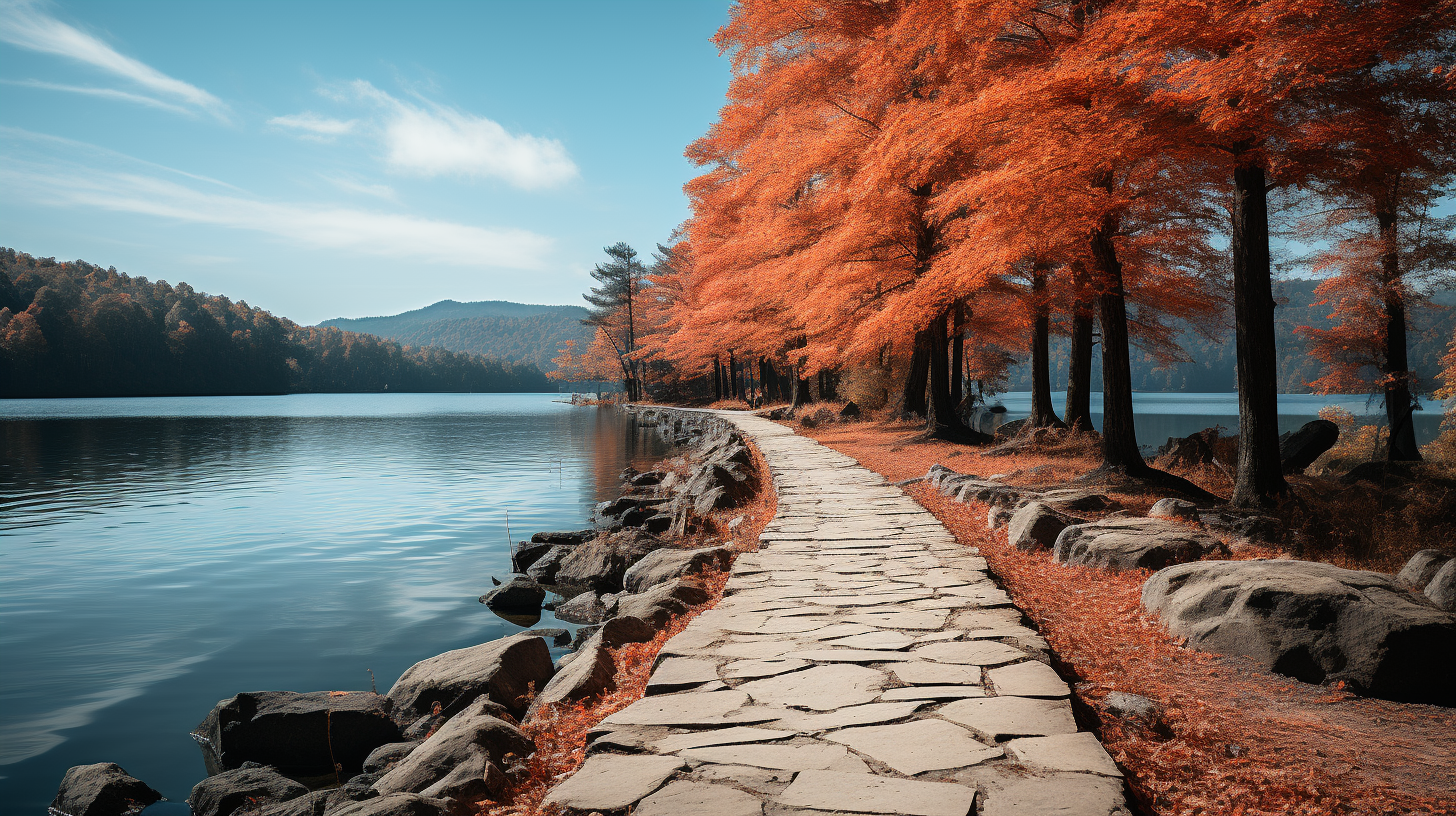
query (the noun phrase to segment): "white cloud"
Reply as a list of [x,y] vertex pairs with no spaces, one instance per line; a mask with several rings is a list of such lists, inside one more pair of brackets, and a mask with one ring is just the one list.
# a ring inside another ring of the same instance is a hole
[[341,120],[327,117],[310,112],[274,117],[268,120],[268,124],[293,130],[302,131],[305,137],[331,141],[335,137],[347,134],[354,130],[358,120]]
[[37,10],[32,2],[0,2],[0,40],[24,49],[66,57],[95,67],[131,81],[152,92],[198,109],[205,110],[221,118],[226,107],[217,97],[195,86],[167,75],[135,59],[125,56],[97,38]]
[[513,135],[495,121],[426,101],[420,106],[400,100],[361,79],[348,86],[355,97],[376,103],[385,110],[382,132],[389,166],[397,171],[430,177],[444,175],[499,178],[518,188],[533,189],[557,186],[576,177],[579,171],[561,141],[524,134]]
[[520,229],[485,228],[402,215],[316,205],[263,201],[237,196],[201,192],[157,177],[86,169],[79,172],[36,168],[0,169],[0,178],[8,189],[37,203],[58,206],[85,206],[264,233],[305,246],[459,266],[542,270],[552,242],[548,237]]

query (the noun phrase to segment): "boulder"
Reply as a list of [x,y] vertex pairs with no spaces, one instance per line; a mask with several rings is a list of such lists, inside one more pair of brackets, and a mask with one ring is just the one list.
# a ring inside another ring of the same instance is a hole
[[1008,529],[1008,541],[1019,549],[1031,551],[1049,549],[1055,544],[1059,535],[1073,520],[1040,501],[1032,501],[1017,509],[1011,516]]
[[379,746],[367,756],[362,765],[364,773],[385,773],[391,767],[406,756],[423,741],[412,740],[392,743]]
[[248,767],[223,772],[209,777],[195,786],[187,800],[194,816],[227,816],[243,809],[284,802],[307,795],[309,791],[306,787],[268,767]]
[[539,532],[532,535],[531,542],[536,544],[563,545],[574,545],[583,543],[596,535],[595,529],[585,529],[578,531],[554,532]]
[[657,631],[643,619],[629,615],[622,615],[610,619],[590,633],[578,648],[584,647],[586,641],[600,633],[604,644],[608,648],[616,648],[626,644],[650,641],[656,636]]
[[161,794],[129,775],[119,766],[113,763],[72,766],[64,775],[57,794],[50,807],[52,813],[58,812],[70,816],[131,816],[149,805],[162,799]]
[[579,545],[551,545],[544,554],[538,555],[525,571],[526,575],[532,580],[540,584],[553,585],[557,583],[557,574],[563,561],[577,549]]
[[1215,461],[1212,445],[1218,438],[1218,428],[1208,428],[1183,438],[1169,438],[1166,444],[1158,449],[1159,458],[1168,457],[1172,463],[1184,466],[1194,466],[1210,464]]
[[1019,433],[1029,420],[1026,418],[1019,419],[1005,422],[996,427],[993,435],[995,440],[1000,441],[1007,441]]
[[587,591],[579,594],[564,602],[557,605],[553,611],[554,616],[559,620],[579,624],[598,624],[608,616],[608,611],[600,596],[593,592]]
[[1118,691],[1114,691],[1107,694],[1102,703],[1102,712],[1106,715],[1122,721],[1139,725],[1165,738],[1170,738],[1173,734],[1165,719],[1162,708],[1154,701],[1144,696]]
[[642,530],[629,528],[600,537],[576,547],[562,560],[555,577],[558,584],[584,587],[599,592],[621,591],[623,577],[628,569],[653,551],[667,546],[665,542]]
[[718,546],[690,549],[666,548],[654,551],[632,566],[624,575],[623,585],[626,591],[633,593],[641,592],[653,586],[693,573],[708,571],[724,570],[731,566],[732,554],[727,547]]
[[548,627],[540,627],[529,630],[523,634],[533,635],[551,641],[552,645],[560,647],[568,645],[571,641],[572,637],[572,633],[568,630],[564,628]]
[[692,504],[692,513],[699,518],[706,517],[715,510],[726,509],[730,508],[733,504],[724,487],[714,486],[706,489],[694,497]]
[[1257,512],[1222,508],[1209,510],[1201,510],[1198,517],[1199,523],[1205,528],[1243,538],[1259,540],[1270,543],[1277,543],[1283,540],[1285,531],[1283,523],[1278,517],[1261,514]]
[[1450,612],[1456,612],[1456,558],[1447,561],[1435,574],[1425,588],[1424,594],[1434,605],[1443,610]]
[[426,796],[447,799],[469,799],[499,792],[506,778],[500,768],[508,754],[523,758],[534,751],[534,744],[519,729],[493,715],[483,700],[470,705],[449,720],[376,782],[373,787],[382,795],[397,793],[419,793]]
[[400,740],[400,731],[391,716],[393,707],[391,699],[371,692],[310,692],[269,691],[241,693],[218,703],[197,728],[210,772],[232,770],[249,761],[272,766],[284,774],[303,777],[333,774],[335,762],[350,776],[359,772],[366,757],[378,746]]
[[839,413],[840,419],[844,420],[860,418],[862,412],[859,406],[852,401],[848,401],[842,408]]
[[525,576],[515,576],[503,585],[496,587],[480,597],[479,601],[493,611],[505,613],[533,613],[539,611],[546,594],[544,588],[534,580]]
[[1227,556],[1227,546],[1207,532],[1176,522],[1151,518],[1112,518],[1100,521],[1068,526],[1057,536],[1053,554],[1056,561],[1069,564],[1101,567],[1115,571],[1138,569],[1161,569],[1170,565],[1199,559],[1211,554]]
[[1417,552],[1410,558],[1396,577],[1397,582],[1416,591],[1424,591],[1438,572],[1445,564],[1453,559],[1452,553],[1436,549],[1425,549]]
[[512,572],[524,574],[543,556],[551,550],[554,545],[546,543],[534,543],[522,542],[511,555]]
[[458,700],[470,700],[483,693],[515,715],[524,712],[529,687],[542,688],[554,673],[548,647],[540,637],[521,634],[472,647],[447,652],[416,663],[397,680],[388,695],[395,705],[397,720],[406,722],[429,713],[436,703],[447,707]]
[[668,512],[659,511],[645,519],[639,526],[649,533],[656,535],[660,535],[670,531],[674,523],[674,515]]
[[[342,787],[338,789],[313,791],[303,796],[257,808],[248,808],[239,812],[239,816],[305,816],[323,816],[332,807],[344,802],[353,801],[344,795]],[[369,788],[368,795],[359,798],[371,798],[378,795]]]
[[584,643],[570,663],[557,673],[533,701],[526,717],[530,719],[547,706],[585,701],[617,688],[614,681],[616,669],[612,655],[603,642],[603,632],[599,631]]
[[663,628],[672,617],[683,614],[692,606],[707,601],[708,594],[700,588],[676,579],[653,587],[641,593],[623,595],[617,599],[616,612],[617,616],[626,616],[639,618],[657,629]]
[[1199,518],[1199,512],[1197,506],[1191,502],[1174,498],[1165,498],[1156,502],[1149,510],[1147,516],[1151,518],[1197,522]]
[[1091,512],[1112,512],[1124,509],[1120,503],[1104,494],[1078,489],[1057,489],[1043,492],[1036,499],[1056,510],[1066,513]]
[[988,509],[987,520],[987,528],[991,530],[995,530],[1009,523],[1013,514],[1009,508],[997,505],[993,505]]
[[1280,439],[1280,456],[1282,471],[1287,474],[1300,474],[1321,455],[1334,446],[1339,437],[1339,426],[1332,421],[1321,419],[1317,419],[1305,424],[1300,429]]
[[647,487],[659,485],[662,482],[666,475],[662,470],[654,470],[635,475],[626,481],[633,487]]
[[383,796],[365,801],[351,804],[328,812],[328,816],[445,816],[448,811],[448,803],[442,800],[411,793]]
[[1414,595],[1389,576],[1380,573],[1348,570],[1323,563],[1281,560],[1203,562],[1173,566],[1156,573],[1143,585],[1143,606],[1160,617],[1173,635],[1188,638],[1188,645],[1206,651],[1247,656],[1266,669],[1310,683],[1343,682],[1356,693],[1400,701],[1456,706],[1456,619]]

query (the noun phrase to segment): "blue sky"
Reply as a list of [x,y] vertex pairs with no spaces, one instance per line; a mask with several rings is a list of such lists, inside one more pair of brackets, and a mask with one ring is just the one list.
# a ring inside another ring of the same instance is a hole
[[722,103],[730,69],[709,39],[726,17],[727,0],[660,0],[656,2],[164,2],[0,2],[0,198],[0,243],[34,255],[86,261],[231,297],[307,324],[333,317],[391,314],[445,299],[577,303],[604,245],[625,239],[645,254],[688,215],[681,185],[695,174],[682,149],[708,128]]

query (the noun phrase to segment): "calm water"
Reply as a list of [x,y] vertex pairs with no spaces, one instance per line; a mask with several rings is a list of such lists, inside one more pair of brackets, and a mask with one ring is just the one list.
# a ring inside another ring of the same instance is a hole
[[[1139,392],[1134,394],[1135,426],[1138,439],[1146,454],[1164,444],[1169,437],[1184,437],[1208,427],[1222,426],[1226,433],[1236,433],[1238,426],[1238,402],[1236,393],[1173,393]],[[1327,396],[1307,394],[1284,394],[1279,396],[1279,420],[1280,432],[1297,430],[1304,423],[1317,418],[1320,408],[1332,405],[1348,410],[1363,422],[1383,424],[1385,420],[1383,403],[1363,396]],[[1438,437],[1443,408],[1439,402],[1423,401],[1424,409],[1413,414],[1417,443],[1424,444]],[[1031,407],[1031,392],[1022,391],[1003,394],[996,397],[1007,409],[1007,421],[1028,415]],[[1100,430],[1102,418],[1102,394],[1094,392],[1091,396],[1093,423]],[[1053,392],[1053,405],[1061,416],[1065,405],[1065,392]]]
[[[112,760],[177,802],[206,774],[189,732],[219,700],[243,690],[369,689],[372,672],[381,692],[417,660],[519,631],[475,600],[509,569],[506,520],[517,541],[535,531],[582,528],[592,504],[613,489],[622,466],[657,459],[665,452],[658,438],[616,412],[552,403],[553,395],[394,395],[0,401],[0,814],[43,814],[67,766]],[[547,612],[538,626],[558,626]]]

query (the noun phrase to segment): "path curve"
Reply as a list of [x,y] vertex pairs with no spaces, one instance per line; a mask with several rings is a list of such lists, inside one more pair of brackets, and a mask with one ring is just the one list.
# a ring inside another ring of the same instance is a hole
[[547,802],[583,812],[632,810],[633,816],[745,816],[789,814],[863,813],[938,816],[1059,814],[1097,816],[1127,813],[1121,773],[1094,736],[1074,723],[1067,686],[1048,665],[1047,646],[990,576],[977,550],[961,546],[934,516],[894,485],[845,456],[766,419],[739,412],[720,412],[755,442],[768,464],[778,498],[778,513],[761,534],[761,550],[738,556],[721,603],[701,614],[664,646],[643,699],[610,716],[596,729],[583,768],[548,795]]

